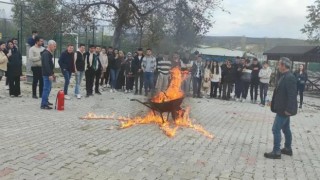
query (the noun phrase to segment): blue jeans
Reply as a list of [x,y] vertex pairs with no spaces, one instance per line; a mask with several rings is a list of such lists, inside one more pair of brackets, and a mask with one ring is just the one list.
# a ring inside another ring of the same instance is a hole
[[236,98],[240,99],[241,95],[243,91],[243,84],[241,80],[239,79],[238,78],[235,82],[235,94]]
[[48,99],[51,89],[52,85],[52,81],[50,79],[49,81],[49,76],[43,76],[43,87],[42,98],[41,107],[46,106],[48,106]]
[[116,88],[117,81],[119,73],[119,69],[110,69],[111,83],[111,88],[114,89]]
[[81,94],[80,93],[80,87],[81,83],[84,73],[84,71],[77,71],[75,74],[76,83],[75,86],[75,95]]
[[68,95],[68,86],[69,86],[72,73],[70,71],[66,70],[62,70],[63,72],[64,77],[65,81],[64,86],[64,94],[67,95]]
[[285,148],[291,150],[292,138],[291,130],[290,129],[290,117],[278,115],[277,113],[272,129],[272,130],[274,137],[274,143],[273,152],[276,153],[281,153],[280,147],[281,139],[281,130],[283,131],[285,138]]
[[152,72],[144,72],[144,82],[145,92],[148,92],[148,89],[151,90],[155,89],[154,88],[154,73]]

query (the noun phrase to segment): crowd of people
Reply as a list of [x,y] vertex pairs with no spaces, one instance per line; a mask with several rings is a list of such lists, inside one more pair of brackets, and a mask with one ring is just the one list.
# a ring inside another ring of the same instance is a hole
[[[260,96],[260,105],[265,106],[267,102],[267,94],[272,71],[267,61],[262,63],[255,58],[251,60],[244,58],[237,57],[233,60],[227,60],[221,64],[221,62],[209,60],[203,60],[201,54],[197,51],[191,54],[186,52],[182,54],[175,52],[171,55],[167,52],[154,55],[151,48],[144,50],[139,47],[135,53],[128,52],[126,54],[122,51],[114,48],[95,45],[90,45],[86,51],[86,44],[79,44],[76,51],[74,45],[68,44],[66,50],[61,53],[58,63],[64,78],[64,92],[66,101],[71,99],[69,85],[73,73],[75,77],[74,97],[82,99],[81,85],[84,77],[85,83],[86,98],[95,95],[101,95],[101,91],[107,91],[107,87],[111,93],[117,92],[132,93],[136,95],[142,95],[143,91],[145,96],[153,95],[158,92],[166,90],[170,81],[170,68],[179,67],[183,73],[184,77],[181,87],[186,96],[191,96],[194,98],[219,98],[223,100],[229,100],[234,99],[235,101],[244,102],[249,98],[253,104],[258,103],[258,93]],[[30,46],[28,59],[31,63],[31,69],[33,73],[32,96],[34,99],[42,98],[41,109],[51,109],[48,99],[51,88],[51,84],[55,77],[54,72],[54,67],[52,61],[52,55],[56,47],[56,43],[52,40],[48,41],[47,49],[43,47],[44,38],[40,37],[35,30],[27,42]],[[20,83],[20,77],[22,74],[22,57],[17,44],[16,38],[6,42],[1,42],[0,51],[0,81],[3,75],[7,76],[8,89],[11,97],[17,97],[21,96]],[[303,93],[308,76],[303,65],[301,65],[299,70],[294,73],[297,80],[297,87],[300,97],[300,108],[302,108],[303,98]],[[230,96],[234,91],[234,97]]]

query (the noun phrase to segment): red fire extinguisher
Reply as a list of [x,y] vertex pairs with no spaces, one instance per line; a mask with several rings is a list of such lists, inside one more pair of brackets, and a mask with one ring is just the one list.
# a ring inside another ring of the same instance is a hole
[[64,91],[62,90],[60,90],[57,94],[55,106],[55,110],[56,109],[59,111],[63,111],[64,109]]

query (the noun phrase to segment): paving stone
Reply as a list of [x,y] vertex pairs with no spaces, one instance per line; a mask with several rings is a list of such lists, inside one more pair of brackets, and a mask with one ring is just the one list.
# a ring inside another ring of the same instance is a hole
[[[263,158],[263,153],[272,150],[273,138],[271,129],[275,114],[271,113],[269,107],[264,108],[248,103],[226,102],[215,99],[211,100],[186,98],[183,105],[191,107],[191,117],[195,119],[195,123],[202,125],[207,131],[215,135],[215,139],[207,139],[197,132],[186,128],[179,129],[175,138],[167,138],[157,125],[138,125],[129,129],[118,130],[119,121],[113,120],[94,120],[88,121],[78,119],[88,112],[93,112],[99,115],[110,115],[115,112],[119,115],[130,115],[131,117],[148,112],[145,107],[129,100],[135,98],[146,101],[145,97],[128,94],[103,92],[103,96],[96,96],[79,100],[74,98],[65,102],[65,111],[44,111],[39,109],[40,100],[35,100],[30,97],[14,98],[6,97],[0,100],[1,111],[0,116],[0,179],[95,179],[169,179],[256,179],[317,179],[320,174],[320,159],[317,151],[320,147],[318,142],[319,116],[319,110],[307,104],[320,105],[320,100],[306,97],[305,101],[307,105],[291,120],[291,128],[293,135],[293,157],[283,156],[281,160],[271,160]],[[53,88],[50,100],[53,102],[58,89]],[[6,91],[0,89],[0,95],[8,96]],[[28,85],[22,84],[22,89],[31,87]]]

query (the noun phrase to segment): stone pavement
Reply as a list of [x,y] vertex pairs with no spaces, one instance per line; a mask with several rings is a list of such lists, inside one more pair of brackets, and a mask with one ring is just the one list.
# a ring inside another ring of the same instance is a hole
[[[169,139],[156,125],[139,125],[125,130],[116,130],[120,122],[111,120],[86,121],[78,119],[89,111],[101,115],[111,115],[114,111],[118,115],[142,115],[148,111],[145,107],[129,99],[134,97],[145,101],[145,97],[128,94],[103,92],[102,96],[96,96],[86,99],[78,100],[74,98],[66,103],[66,108],[63,112],[39,110],[40,100],[35,100],[30,97],[31,85],[23,85],[23,98],[9,98],[3,87],[3,81],[1,84],[0,96],[6,94],[6,98],[0,98],[0,179],[52,180],[77,179],[91,179],[95,180],[114,179],[148,179],[161,179],[165,180],[180,179],[285,179],[311,180],[320,178],[320,130],[319,114],[320,100],[313,98],[306,98],[307,105],[292,120],[293,144],[294,156],[290,157],[283,155],[281,160],[270,160],[263,157],[263,152],[268,152],[272,149],[273,139],[271,128],[275,114],[271,113],[268,107],[263,108],[259,106],[248,103],[227,102],[218,100],[198,99],[187,98],[183,104],[192,106],[191,116],[209,131],[215,135],[215,139],[211,140],[190,129],[179,129],[176,137]],[[50,101],[54,102],[57,89],[53,89]]]

